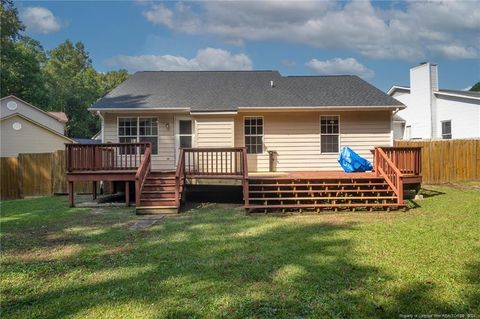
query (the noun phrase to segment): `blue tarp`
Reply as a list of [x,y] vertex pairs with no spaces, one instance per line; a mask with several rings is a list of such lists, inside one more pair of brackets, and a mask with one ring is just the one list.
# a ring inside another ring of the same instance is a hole
[[369,161],[365,159],[360,156],[349,147],[343,147],[340,152],[338,160],[339,163],[344,170],[344,171],[349,173],[352,172],[360,172],[371,171],[373,167]]

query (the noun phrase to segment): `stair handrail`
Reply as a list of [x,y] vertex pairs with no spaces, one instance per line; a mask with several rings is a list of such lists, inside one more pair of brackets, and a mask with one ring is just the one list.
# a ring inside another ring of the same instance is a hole
[[151,169],[151,144],[147,144],[145,148],[144,155],[142,160],[136,172],[135,179],[135,197],[136,207],[139,207],[141,203],[141,193],[143,189],[144,184],[149,173]]
[[180,152],[176,169],[175,178],[175,203],[178,208],[180,205],[180,188],[185,177],[185,153],[183,148],[180,148],[179,151]]
[[398,204],[403,204],[403,175],[396,165],[394,163],[387,155],[384,150],[380,147],[375,147],[374,169],[377,175],[381,175],[392,189],[397,197],[398,201]]

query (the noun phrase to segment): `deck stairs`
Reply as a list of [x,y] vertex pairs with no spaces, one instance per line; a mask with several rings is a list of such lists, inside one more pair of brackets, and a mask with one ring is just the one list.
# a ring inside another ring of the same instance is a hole
[[[179,207],[176,205],[175,196],[175,171],[167,171],[163,172],[155,171],[150,171],[143,186],[141,193],[141,202],[140,206],[136,208],[138,213],[151,213],[155,212],[166,213],[177,213]],[[183,187],[180,187],[179,192],[183,192]]]
[[249,178],[248,190],[249,194],[248,204],[244,207],[250,212],[257,212],[278,211],[282,212],[293,211],[299,212],[310,211],[314,212],[347,210],[351,211],[360,210],[383,210],[398,209],[404,206],[382,176],[373,175],[369,177],[341,178],[324,178],[320,179],[310,178],[275,178],[261,177]]

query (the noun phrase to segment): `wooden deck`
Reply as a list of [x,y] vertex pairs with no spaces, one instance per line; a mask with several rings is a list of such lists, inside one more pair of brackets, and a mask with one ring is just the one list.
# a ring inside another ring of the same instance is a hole
[[261,179],[322,179],[366,179],[374,177],[376,173],[370,172],[364,172],[348,173],[341,171],[299,171],[297,172],[249,172],[248,176],[250,180]]
[[130,182],[135,182],[135,201],[137,211],[144,209],[170,209],[178,211],[184,191],[184,186],[193,179],[228,179],[241,181],[245,208],[247,211],[264,210],[262,211],[295,209],[301,211],[307,209],[319,210],[358,209],[390,209],[404,206],[404,188],[406,184],[421,184],[420,148],[374,148],[374,172],[354,173],[346,173],[342,171],[248,172],[246,148],[195,148],[181,149],[176,170],[168,172],[156,172],[151,170],[151,145],[147,143],[129,143],[127,144],[111,144],[89,145],[73,144],[67,145],[67,178],[69,185],[70,204],[73,206],[74,181],[92,181],[94,187],[98,181],[119,181],[125,183],[126,204],[129,205]]

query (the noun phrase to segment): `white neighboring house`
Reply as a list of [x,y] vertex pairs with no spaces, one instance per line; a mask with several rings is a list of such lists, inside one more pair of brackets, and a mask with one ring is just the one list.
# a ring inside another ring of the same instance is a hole
[[394,85],[387,93],[408,107],[400,111],[393,117],[394,139],[447,139],[480,138],[480,92],[438,89],[438,69],[436,64],[424,63],[410,69],[410,87]]

